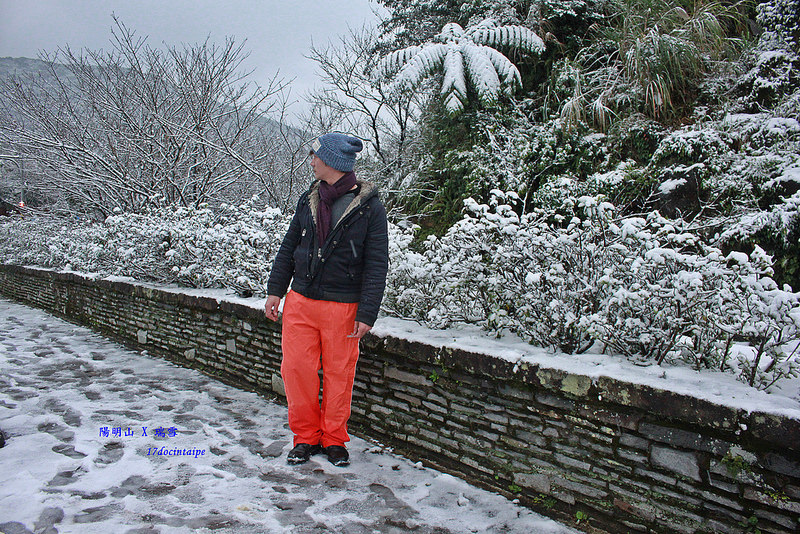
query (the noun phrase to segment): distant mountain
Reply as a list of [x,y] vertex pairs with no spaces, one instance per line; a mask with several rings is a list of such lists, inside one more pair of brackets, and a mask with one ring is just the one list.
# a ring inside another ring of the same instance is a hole
[[[35,76],[40,75],[47,78],[51,77],[51,71],[48,63],[39,59],[3,57],[0,60],[0,78],[6,78],[14,75]],[[73,75],[66,66],[56,63],[54,64],[57,74],[65,79],[74,79]]]

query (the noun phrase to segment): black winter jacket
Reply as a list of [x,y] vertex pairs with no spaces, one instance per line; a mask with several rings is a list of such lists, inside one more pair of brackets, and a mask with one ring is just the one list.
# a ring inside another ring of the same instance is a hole
[[293,290],[310,299],[353,303],[359,303],[356,320],[372,326],[376,320],[383,296],[388,265],[388,236],[386,211],[379,198],[377,187],[369,182],[359,181],[360,190],[328,235],[321,247],[316,244],[317,210],[319,202],[319,182],[315,182],[300,198],[295,213],[276,257],[269,277],[267,294],[284,297],[290,282]]

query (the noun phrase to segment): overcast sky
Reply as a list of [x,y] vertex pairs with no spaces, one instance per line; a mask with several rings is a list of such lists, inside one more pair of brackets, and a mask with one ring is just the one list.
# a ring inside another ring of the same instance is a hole
[[244,50],[251,52],[243,67],[253,71],[251,80],[263,86],[276,72],[287,81],[293,79],[292,94],[297,100],[318,82],[313,62],[305,58],[311,44],[323,45],[346,33],[349,26],[353,28],[377,24],[376,12],[387,12],[373,0],[65,0],[0,0],[0,57],[22,57],[37,58],[40,51],[53,51],[66,45],[74,49],[109,49],[114,14],[128,27],[141,36],[147,36],[149,46],[192,44],[203,42],[207,38],[222,43],[227,35],[235,38],[238,44],[246,39]]

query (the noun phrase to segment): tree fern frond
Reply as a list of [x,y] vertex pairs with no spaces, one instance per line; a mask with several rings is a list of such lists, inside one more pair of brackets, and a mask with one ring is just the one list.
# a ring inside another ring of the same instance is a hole
[[415,45],[392,52],[384,57],[378,64],[375,71],[375,74],[380,77],[388,77],[400,70],[401,67],[420,51],[421,47]]
[[[444,79],[441,91],[445,98],[445,105],[450,112],[459,111],[463,108],[463,104],[467,99],[467,90],[464,69],[464,59],[462,54],[457,46],[450,46],[444,60]],[[457,109],[455,109],[456,103],[451,101],[453,96],[458,100]]]
[[463,28],[457,23],[452,22],[447,24],[443,27],[441,32],[438,34],[437,38],[444,42],[448,42],[461,39],[465,36]]
[[528,28],[517,25],[495,27],[484,25],[479,25],[468,30],[467,34],[475,43],[491,46],[507,46],[517,48],[529,53],[541,54],[545,48],[544,41],[534,32]]
[[514,64],[504,55],[500,52],[492,48],[482,45],[482,49],[489,59],[503,82],[507,85],[508,93],[521,86],[522,84],[521,74]]
[[501,85],[500,80],[494,66],[484,52],[485,47],[477,45],[471,41],[466,41],[461,44],[461,50],[465,57],[466,69],[478,95],[480,101],[485,104],[493,104],[497,99]]
[[542,39],[531,30],[522,26],[506,26],[498,27],[494,21],[488,19],[476,25],[468,27],[466,31],[458,23],[447,23],[436,37],[437,42],[429,43],[392,52],[381,60],[376,72],[384,77],[395,76],[390,86],[395,89],[406,89],[415,86],[438,69],[444,69],[444,79],[441,90],[446,109],[453,114],[461,111],[468,98],[468,82],[473,85],[480,101],[486,105],[496,102],[502,87],[506,86],[509,94],[522,83],[520,72],[506,56],[490,46],[504,46],[532,53],[540,53],[546,48]]
[[397,87],[412,87],[418,84],[425,78],[438,69],[442,64],[448,48],[446,45],[437,43],[423,47],[399,70],[392,84]]

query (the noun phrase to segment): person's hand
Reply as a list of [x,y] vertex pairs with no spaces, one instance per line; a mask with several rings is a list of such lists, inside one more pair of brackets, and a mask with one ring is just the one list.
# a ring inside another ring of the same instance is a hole
[[354,325],[354,331],[348,337],[361,339],[366,333],[370,331],[372,327],[364,323],[356,321]]
[[265,313],[267,318],[276,321],[279,315],[279,311],[278,311],[281,299],[279,296],[269,295],[266,301],[265,306]]

